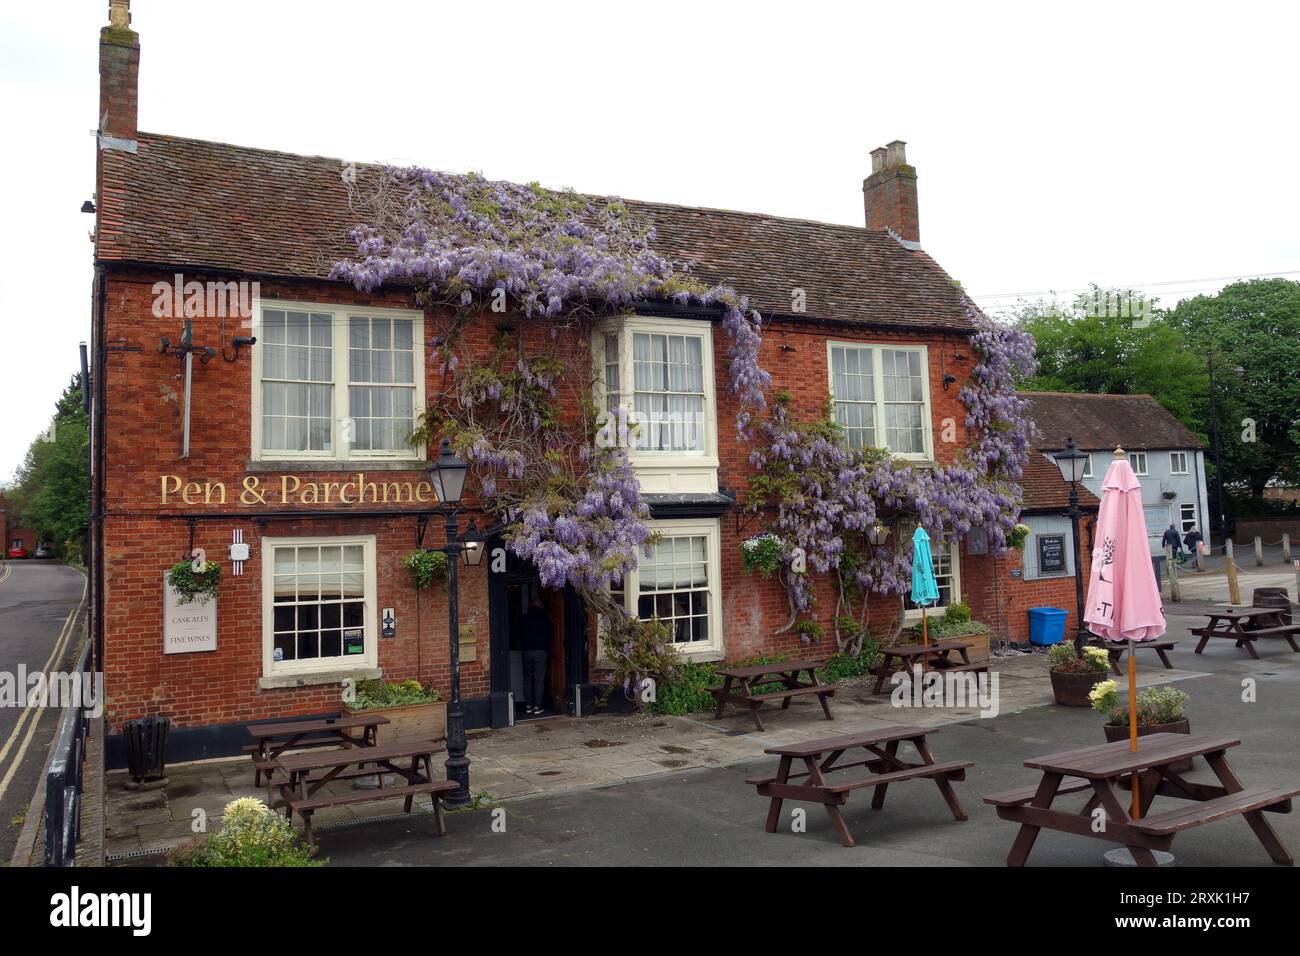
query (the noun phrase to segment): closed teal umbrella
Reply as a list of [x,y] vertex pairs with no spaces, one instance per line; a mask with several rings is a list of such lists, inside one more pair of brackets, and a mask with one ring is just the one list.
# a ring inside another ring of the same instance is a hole
[[933,568],[933,561],[929,536],[923,528],[918,526],[913,537],[912,582],[911,601],[922,608],[923,616],[923,645],[928,645],[928,634],[925,613],[925,606],[938,602],[939,594]]

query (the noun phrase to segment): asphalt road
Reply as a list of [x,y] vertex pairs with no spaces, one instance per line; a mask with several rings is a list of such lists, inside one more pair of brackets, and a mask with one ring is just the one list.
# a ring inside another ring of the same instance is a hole
[[[20,664],[28,671],[69,670],[82,632],[82,603],[86,578],[75,570],[52,561],[25,560],[0,562],[0,672],[16,681]],[[0,706],[0,863],[10,860],[23,817],[33,794],[57,725],[59,713],[54,707],[29,709],[4,700]]]
[[[787,802],[781,830],[769,835],[762,829],[767,805],[744,780],[774,767],[773,759],[651,778],[640,782],[504,802],[494,823],[492,808],[448,814],[448,836],[438,839],[427,816],[381,820],[317,831],[322,854],[335,866],[792,865],[857,866],[1002,866],[1017,826],[1000,820],[980,796],[1037,782],[1037,774],[1022,767],[1027,757],[1101,743],[1100,717],[1090,709],[1045,706],[989,719],[952,724],[930,739],[937,758],[976,761],[964,782],[953,785],[971,819],[956,823],[948,813],[936,787],[923,780],[892,786],[884,810],[873,812],[869,795],[857,794],[843,810],[857,847],[841,848],[821,807]],[[1192,673],[1174,685],[1191,695],[1187,706],[1192,732],[1238,736],[1243,744],[1229,751],[1229,762],[1245,784],[1300,785],[1300,765],[1295,742],[1300,733],[1300,713],[1294,704],[1300,684],[1300,658],[1278,641],[1260,649],[1265,658],[1257,663],[1225,641],[1200,656],[1192,654],[1193,642],[1183,640],[1171,655],[1176,668]],[[1180,866],[1273,866],[1241,817],[1180,833],[1173,848]],[[1032,866],[1099,866],[1108,843],[1047,831],[1041,834],[1028,863]],[[1267,815],[1279,835],[1295,854],[1300,853],[1300,813]],[[793,833],[791,809],[806,806],[807,832]],[[1253,678],[1257,701],[1242,701],[1244,678]],[[1191,779],[1214,781],[1201,763]],[[1154,657],[1142,657],[1140,666],[1152,666]]]

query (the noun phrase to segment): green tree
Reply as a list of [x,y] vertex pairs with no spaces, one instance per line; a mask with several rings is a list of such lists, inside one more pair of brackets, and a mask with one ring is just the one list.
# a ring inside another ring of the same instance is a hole
[[17,474],[16,488],[9,495],[23,525],[34,529],[42,541],[52,544],[61,557],[68,558],[79,554],[88,521],[87,497],[88,483],[87,466],[89,446],[88,425],[79,381],[75,376],[58,400],[51,431],[33,441]]
[[1231,284],[1214,296],[1201,296],[1182,302],[1168,314],[1168,323],[1184,335],[1190,348],[1204,361],[1207,355],[1214,355],[1221,445],[1227,482],[1248,487],[1252,496],[1259,498],[1270,480],[1278,478],[1294,483],[1300,480],[1300,283],[1283,279],[1261,279]]
[[1129,290],[1108,290],[1096,286],[1066,306],[1043,303],[1025,305],[1015,314],[1018,324],[1036,339],[1040,368],[1038,374],[1021,385],[1024,391],[1055,391],[1124,394],[1150,394],[1182,422],[1204,439],[1208,418],[1201,406],[1208,391],[1205,359],[1188,350],[1184,331],[1168,321],[1167,315],[1139,293]]

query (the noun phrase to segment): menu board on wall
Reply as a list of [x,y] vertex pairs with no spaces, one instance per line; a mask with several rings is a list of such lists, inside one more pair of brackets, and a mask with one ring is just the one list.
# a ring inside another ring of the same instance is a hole
[[1056,574],[1063,573],[1067,571],[1065,544],[1065,535],[1036,535],[1038,550],[1038,574]]

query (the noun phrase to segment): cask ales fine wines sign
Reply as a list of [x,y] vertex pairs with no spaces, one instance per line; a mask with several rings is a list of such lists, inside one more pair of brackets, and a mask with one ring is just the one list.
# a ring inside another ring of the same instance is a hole
[[210,598],[206,600],[196,598],[188,603],[181,603],[180,595],[167,581],[167,575],[163,574],[164,607],[163,654],[179,654],[217,650],[217,601]]

